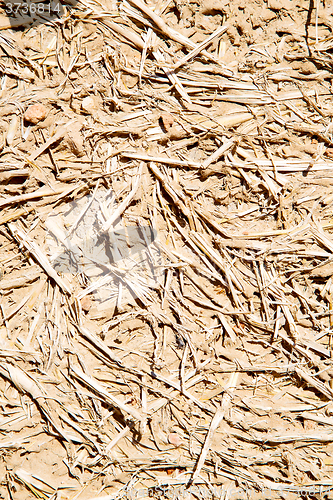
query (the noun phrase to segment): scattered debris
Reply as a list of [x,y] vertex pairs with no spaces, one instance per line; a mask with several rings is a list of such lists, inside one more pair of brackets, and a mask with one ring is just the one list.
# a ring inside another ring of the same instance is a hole
[[46,499],[221,498],[318,498],[333,491],[332,345],[333,319],[333,245],[332,8],[329,2],[233,0],[146,3],[141,0],[113,2],[84,0],[64,5],[64,13],[50,23],[18,18],[10,24],[3,10],[1,25],[0,163],[0,377],[2,473],[0,497],[21,500],[34,497]]

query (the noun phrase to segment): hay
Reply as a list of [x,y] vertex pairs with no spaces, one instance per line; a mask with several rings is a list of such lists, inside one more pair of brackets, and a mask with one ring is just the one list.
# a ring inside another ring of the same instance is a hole
[[278,9],[275,2],[162,2],[81,0],[64,6],[63,16],[39,23],[33,19],[1,19],[0,106],[1,153],[0,240],[0,378],[2,473],[1,498],[15,499],[84,500],[130,498],[316,498],[332,490],[333,412],[332,326],[333,176],[332,111],[332,41],[329,5],[292,6],[285,0]]

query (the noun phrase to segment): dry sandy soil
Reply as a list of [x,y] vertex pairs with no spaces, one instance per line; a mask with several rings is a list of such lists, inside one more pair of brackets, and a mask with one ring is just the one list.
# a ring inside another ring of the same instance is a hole
[[45,19],[7,18],[4,4],[0,18],[1,83],[0,94],[0,431],[0,499],[107,500],[122,498],[271,499],[333,499],[333,368],[332,361],[333,235],[333,100],[332,95],[333,7],[330,1],[298,0],[168,0],[146,3],[139,0],[84,0],[64,5],[62,16]]

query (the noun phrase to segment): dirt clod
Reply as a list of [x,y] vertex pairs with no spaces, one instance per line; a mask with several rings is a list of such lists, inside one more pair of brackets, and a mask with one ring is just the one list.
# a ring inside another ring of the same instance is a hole
[[77,1],[71,0],[64,13],[49,20],[36,12],[31,20],[18,15],[9,21],[2,5],[1,35],[0,142],[0,498],[18,500],[31,498],[76,500],[179,498],[209,500],[329,498],[332,488],[333,466],[333,365],[332,356],[333,244],[332,7],[330,1],[272,0]]

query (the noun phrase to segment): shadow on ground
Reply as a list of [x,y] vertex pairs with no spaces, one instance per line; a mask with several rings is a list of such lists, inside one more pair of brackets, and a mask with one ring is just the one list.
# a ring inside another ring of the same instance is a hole
[[122,262],[125,267],[125,262],[129,260],[133,264],[142,264],[142,260],[149,259],[149,248],[157,237],[157,232],[149,226],[140,227],[136,226],[129,226],[102,234],[96,234],[85,240],[83,233],[77,230],[71,238],[66,238],[58,248],[58,252],[53,252],[53,265],[58,268],[60,265],[62,273],[73,272],[73,265],[82,270],[85,266],[100,268],[105,273],[110,272],[108,266]]

